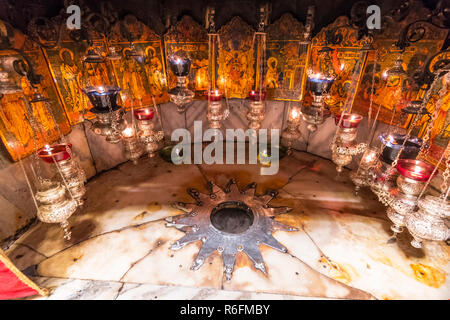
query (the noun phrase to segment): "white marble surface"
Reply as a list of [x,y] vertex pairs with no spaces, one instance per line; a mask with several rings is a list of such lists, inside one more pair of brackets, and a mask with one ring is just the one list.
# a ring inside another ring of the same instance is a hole
[[[306,153],[294,152],[294,154],[281,160],[279,173],[274,176],[261,176],[259,165],[189,165],[175,166],[160,160],[142,159],[137,167],[128,162],[98,176],[88,183],[88,198],[85,208],[70,218],[74,238],[68,242],[62,240],[62,232],[57,225],[38,224],[21,237],[7,253],[21,269],[35,268],[39,284],[53,289],[49,299],[292,299],[302,298],[341,299],[450,299],[449,262],[449,247],[442,243],[429,243],[420,251],[409,246],[410,236],[403,233],[395,243],[387,243],[391,236],[385,209],[368,189],[355,196],[347,170],[337,179],[334,165],[330,161]],[[215,252],[198,271],[189,269],[201,243],[194,242],[177,251],[170,250],[170,245],[183,236],[182,232],[165,226],[164,217],[182,213],[169,205],[174,201],[192,202],[185,189],[192,186],[206,194],[206,182],[210,180],[222,186],[231,178],[236,179],[240,188],[253,181],[258,183],[257,193],[261,194],[267,189],[278,189],[280,193],[269,205],[276,206],[289,206],[293,208],[290,213],[278,216],[276,220],[300,228],[297,232],[276,231],[273,236],[288,248],[288,254],[284,254],[264,246],[260,248],[268,271],[266,276],[255,269],[246,255],[238,254],[235,271],[230,282],[224,281],[221,255]]]

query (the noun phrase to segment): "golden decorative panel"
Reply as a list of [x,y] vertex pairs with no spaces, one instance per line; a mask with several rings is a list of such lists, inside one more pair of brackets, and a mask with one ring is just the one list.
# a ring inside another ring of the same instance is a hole
[[344,16],[338,18],[331,24],[321,30],[312,40],[312,45],[310,55],[311,62],[308,67],[314,72],[325,72],[336,77],[336,79],[330,91],[329,97],[325,99],[326,104],[330,106],[334,112],[339,106],[344,104],[347,97],[347,93],[351,86],[351,79],[360,56],[360,50],[363,45],[363,39],[358,40],[358,30],[350,25],[349,19]]
[[[428,115],[423,116],[417,123],[417,125],[412,132],[423,138],[429,126],[432,126],[429,138],[430,147],[427,153],[426,160],[433,164],[437,163],[442,155],[450,139],[450,114],[449,110],[450,106],[450,82],[447,81],[443,76],[434,88],[431,93],[430,99],[427,105],[427,109],[432,115],[435,111],[437,106],[439,107],[435,121],[432,124]],[[433,70],[435,63],[439,60],[450,60],[450,52],[446,51],[436,56],[432,61],[430,65],[430,69]],[[440,166],[443,171],[445,168],[445,158]],[[438,103],[442,91],[443,93],[442,102]]]
[[[32,154],[36,148],[40,148],[59,139],[59,134],[55,123],[44,102],[35,103],[31,105],[33,112],[33,116],[36,120],[40,129],[36,131],[36,139],[34,138],[33,129],[30,124],[28,117],[27,106],[23,99],[31,100],[34,93],[31,86],[25,77],[18,75],[14,70],[10,70],[4,65],[17,59],[22,60],[24,59],[14,51],[4,50],[0,52],[0,60],[4,62],[3,67],[9,74],[10,79],[22,88],[23,93],[11,94],[5,94],[0,99],[0,134],[2,141],[11,157],[14,161]],[[44,57],[39,48],[27,41],[23,50],[30,59],[36,68],[36,72],[43,76],[43,80],[37,86],[37,90],[50,100],[50,107],[53,115],[63,134],[70,132],[70,127],[64,111],[59,102],[58,96],[53,85],[53,80],[46,65]]]
[[[365,69],[363,73],[359,89],[357,93],[352,110],[367,117],[370,107],[370,95],[372,83],[373,71],[375,70],[374,80],[375,86],[375,91],[372,99],[372,114],[374,115],[381,104],[378,120],[386,123],[390,123],[395,108],[395,114],[393,120],[394,125],[405,128],[412,120],[400,111],[405,105],[409,101],[420,98],[419,88],[415,88],[412,80],[405,81],[402,95],[397,94],[398,88],[386,85],[383,77],[383,73],[394,66],[395,60],[400,57],[403,60],[402,65],[407,74],[407,78],[412,77],[413,73],[420,69],[424,65],[428,58],[439,51],[446,36],[446,31],[426,24],[421,25],[425,31],[425,38],[405,48],[403,53],[394,45],[398,39],[402,29],[420,17],[425,17],[430,13],[428,9],[421,7],[413,9],[402,21],[387,23],[383,28],[382,32],[374,38],[373,46],[377,53],[376,64],[375,63],[375,52],[371,52],[368,56]],[[391,21],[389,18],[385,21]]]
[[[122,105],[128,110],[133,103],[134,107],[153,105],[153,96],[156,103],[163,103],[168,101],[167,89],[161,37],[133,16],[126,16],[124,19],[116,23],[113,27],[110,43],[110,46],[116,47],[116,52],[123,57],[119,60],[111,60],[111,64],[117,81],[117,85],[122,89],[121,93]],[[135,50],[142,58],[136,58],[128,57],[132,49],[131,42]]]
[[[83,112],[85,112],[85,118],[92,119],[95,115],[87,111],[92,107],[87,97],[81,90],[88,85],[109,85],[115,83],[113,74],[107,63],[87,64],[83,66],[82,59],[89,48],[86,41],[76,41],[69,30],[63,28],[60,42],[58,46],[47,48],[42,48],[44,53],[58,93],[61,101],[71,125],[74,125],[83,121]],[[101,36],[94,32],[89,32],[89,37],[95,50],[104,56],[105,54],[105,45]]]
[[[203,97],[204,91],[208,89],[208,38],[206,30],[189,16],[183,16],[181,20],[171,27],[164,37],[166,57],[166,65],[168,65],[168,58],[173,55],[181,54],[187,56],[191,59],[191,69],[187,79],[188,88],[196,93],[196,97]],[[170,89],[176,86],[176,78],[170,70],[168,70],[167,77]]]
[[276,21],[267,28],[266,65],[266,70],[264,78],[264,84],[266,88],[269,99],[280,100],[301,101],[303,94],[304,83],[309,44],[303,42],[305,29],[302,23],[297,20],[290,14],[284,14],[281,18]]
[[235,17],[218,31],[219,35],[218,70],[218,77],[217,84],[220,90],[229,98],[246,98],[251,90],[254,88],[255,69],[254,68],[255,63],[254,46],[254,30],[245,22],[239,17]]

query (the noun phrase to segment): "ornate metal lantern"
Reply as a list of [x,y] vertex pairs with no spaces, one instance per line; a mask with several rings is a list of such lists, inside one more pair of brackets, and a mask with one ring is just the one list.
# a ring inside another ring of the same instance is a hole
[[381,168],[381,163],[379,159],[379,149],[375,147],[368,147],[364,152],[360,162],[357,170],[350,173],[350,177],[352,181],[355,185],[355,191],[357,194],[361,187],[370,186],[372,181],[378,176]]
[[86,190],[84,185],[86,181],[86,176],[84,171],[74,159],[72,159],[72,145],[69,143],[65,143],[61,144],[55,144],[51,146],[47,145],[38,151],[37,153],[41,160],[47,163],[53,164],[61,175],[63,180],[69,191],[73,199],[76,199],[78,205],[82,205],[84,202],[82,198],[85,194]]
[[261,127],[261,123],[265,116],[265,106],[266,92],[261,90],[262,91],[254,91],[254,90],[250,92],[249,97],[250,101],[249,106],[249,111],[247,115],[247,119],[249,120],[249,128],[252,129],[257,130]]
[[107,85],[108,86],[88,86],[82,90],[88,97],[93,106],[89,111],[96,114],[97,118],[93,125],[92,129],[95,133],[106,137],[106,141],[110,143],[115,144],[120,141],[120,132],[124,129],[123,111],[121,107],[117,105],[117,95],[121,89],[119,87]]
[[138,161],[138,159],[142,156],[143,152],[143,150],[139,143],[138,139],[136,138],[136,134],[134,128],[131,126],[127,126],[122,132],[122,138],[125,157],[136,165]]
[[339,126],[335,140],[332,144],[332,160],[337,166],[337,171],[341,173],[343,167],[351,163],[353,156],[363,152],[368,145],[365,143],[356,144],[355,142],[357,134],[357,128],[362,119],[362,115],[352,114],[344,114],[342,115],[335,115],[335,124]]
[[288,114],[287,124],[286,128],[282,131],[281,136],[281,143],[288,148],[288,153],[290,153],[293,151],[291,149],[294,141],[299,139],[301,135],[298,129],[301,113],[299,106],[292,106],[289,111]]
[[393,222],[391,229],[394,233],[398,233],[402,232],[405,225],[405,218],[416,210],[417,202],[417,198],[421,191],[425,183],[433,173],[435,167],[421,160],[403,159],[399,159],[396,166],[399,174],[396,181],[397,183],[397,188],[392,189],[389,196],[385,199],[390,208],[388,208],[387,213],[388,218]]
[[180,113],[186,112],[185,111],[186,104],[190,103],[195,95],[192,91],[187,88],[187,84],[186,79],[190,71],[191,63],[190,59],[183,57],[170,57],[168,60],[171,71],[173,72],[177,79],[177,86],[169,91],[170,100],[177,105],[177,111]]
[[[405,159],[415,159],[417,156],[423,144],[422,139],[413,136],[411,137],[404,134],[394,133],[383,133],[378,137],[384,146],[382,154],[382,158],[384,162],[390,165],[398,157]],[[399,154],[401,149],[401,154]]]
[[217,90],[212,91],[206,91],[205,95],[208,101],[208,110],[207,115],[209,123],[209,128],[216,129],[221,129],[221,121],[225,120],[229,115],[229,110],[223,108],[222,101],[222,94]]
[[405,224],[411,234],[415,238],[411,241],[411,245],[416,248],[421,248],[421,244],[423,240],[445,241],[450,238],[450,229],[445,223],[445,219],[450,218],[450,204],[446,201],[439,197],[428,195],[418,201],[419,210],[410,214],[405,217]]
[[309,105],[303,105],[302,110],[302,116],[304,121],[308,124],[307,129],[311,132],[315,132],[320,124],[322,124],[325,120],[325,119],[331,115],[330,111],[325,107],[324,99],[324,95],[328,94],[329,90],[330,90],[335,78],[333,77],[324,75],[320,73],[313,73],[310,71],[307,79],[309,88],[313,96],[313,102]]
[[139,140],[144,146],[145,150],[149,157],[154,157],[159,148],[159,143],[164,137],[164,131],[154,131],[154,125],[152,121],[154,114],[154,110],[148,107],[134,110],[134,117],[136,118],[137,122],[138,129],[137,134]]
[[67,189],[59,183],[44,180],[35,196],[36,199],[39,203],[37,214],[40,221],[47,223],[59,223],[64,231],[64,237],[66,240],[70,240],[71,236],[69,229],[68,219],[76,210],[78,206],[76,201],[66,196]]

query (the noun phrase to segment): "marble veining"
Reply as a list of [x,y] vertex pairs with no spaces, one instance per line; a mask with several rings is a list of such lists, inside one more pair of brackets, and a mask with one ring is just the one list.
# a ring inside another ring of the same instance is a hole
[[[95,177],[87,186],[87,199],[85,207],[71,217],[73,240],[65,242],[58,226],[40,223],[29,230],[7,251],[8,256],[22,269],[35,269],[34,281],[52,290],[49,299],[308,299],[450,299],[449,266],[449,247],[444,243],[426,243],[422,250],[409,247],[410,235],[404,232],[393,242],[384,208],[369,190],[364,190],[355,196],[347,170],[338,177],[332,162],[303,152],[295,152],[280,160],[280,170],[276,176],[261,176],[259,165],[172,165],[160,159],[142,159],[137,167],[128,162]],[[199,243],[192,243],[177,251],[170,250],[170,245],[182,236],[182,232],[165,226],[164,218],[182,213],[170,205],[174,201],[193,202],[186,194],[186,188],[193,187],[204,193],[208,193],[207,184],[208,180],[222,186],[233,177],[241,188],[251,182],[258,183],[257,193],[261,194],[267,189],[278,189],[279,195],[270,202],[270,206],[288,206],[293,208],[292,212],[275,217],[279,221],[298,228],[297,232],[276,231],[273,236],[289,250],[287,255],[261,245],[260,249],[267,267],[267,276],[257,270],[245,255],[238,255],[232,281],[224,280],[222,260],[218,252],[214,253],[198,271],[192,271],[190,266],[200,247]]]

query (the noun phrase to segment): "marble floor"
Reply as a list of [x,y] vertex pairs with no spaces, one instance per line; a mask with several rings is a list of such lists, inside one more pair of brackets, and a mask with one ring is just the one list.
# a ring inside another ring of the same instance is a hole
[[[137,166],[128,162],[93,178],[87,185],[87,198],[84,207],[71,217],[72,240],[65,242],[61,228],[56,225],[39,223],[31,228],[10,247],[7,253],[16,265],[40,285],[49,289],[51,293],[46,299],[345,299],[450,299],[449,260],[450,249],[445,243],[429,242],[421,250],[409,246],[410,236],[406,231],[393,243],[385,210],[369,190],[363,190],[356,196],[346,170],[337,180],[333,162],[302,152],[295,152],[281,160],[278,175],[262,176],[258,165],[174,165],[159,159],[142,159]],[[257,193],[262,194],[267,189],[278,189],[279,195],[270,202],[270,206],[290,206],[293,211],[277,216],[275,220],[299,228],[296,232],[276,231],[273,236],[289,250],[286,254],[261,245],[260,249],[266,266],[267,275],[256,269],[246,255],[239,253],[231,282],[224,279],[222,259],[217,251],[196,271],[190,269],[200,247],[200,241],[192,243],[177,251],[170,250],[170,246],[185,234],[177,229],[167,227],[164,218],[183,213],[171,205],[174,201],[193,202],[185,190],[191,187],[208,194],[207,181],[224,186],[232,177],[241,188],[252,182],[257,182]]]

